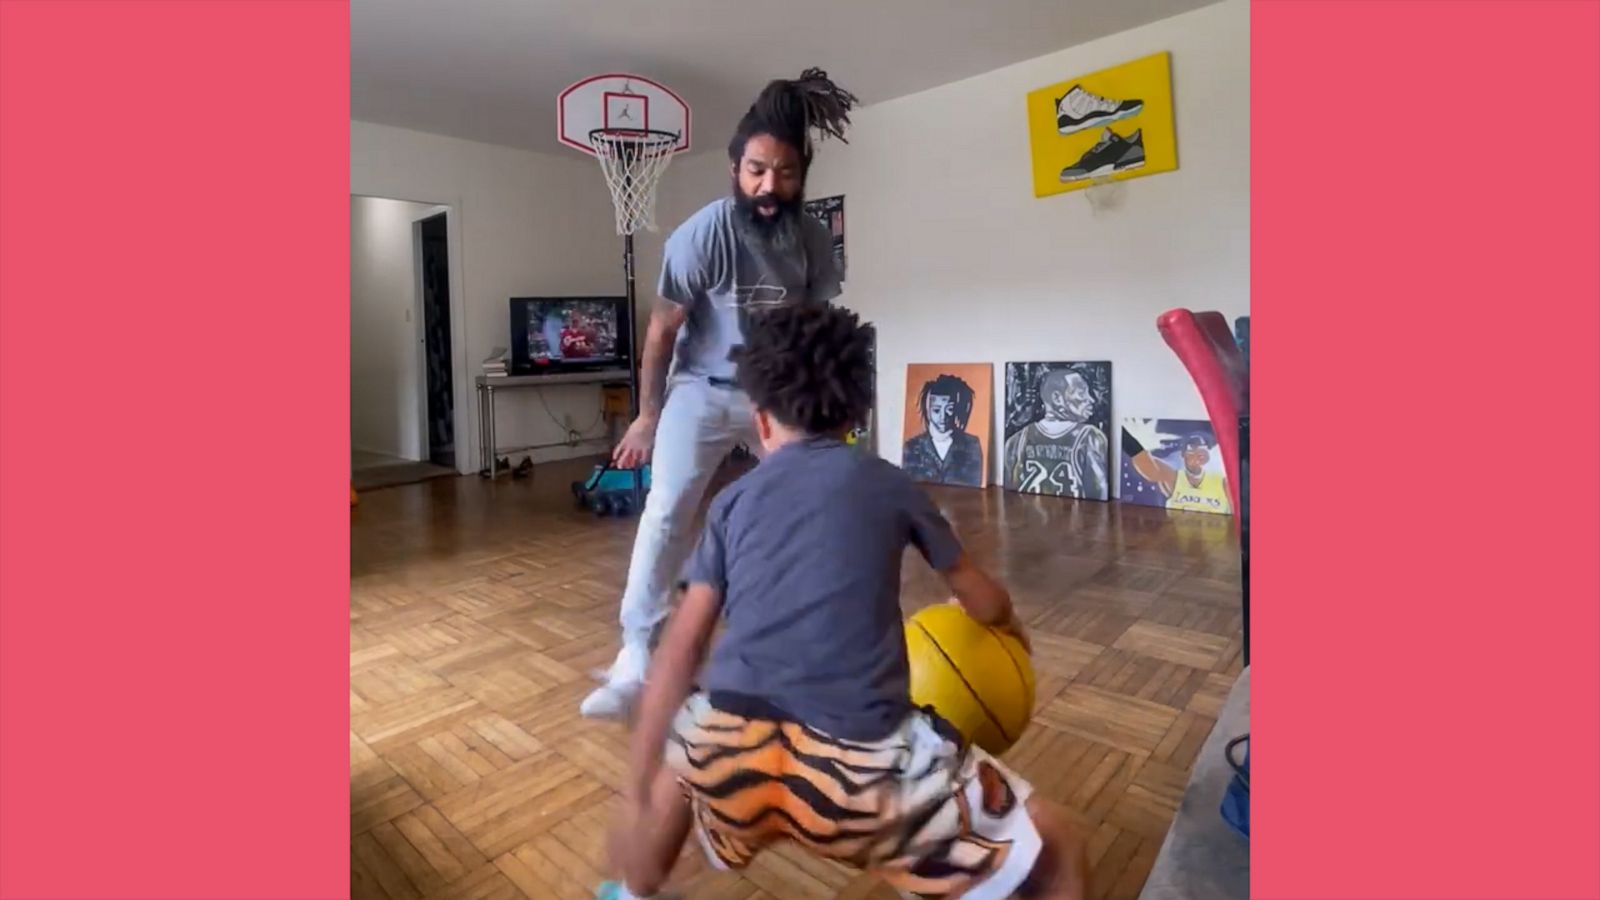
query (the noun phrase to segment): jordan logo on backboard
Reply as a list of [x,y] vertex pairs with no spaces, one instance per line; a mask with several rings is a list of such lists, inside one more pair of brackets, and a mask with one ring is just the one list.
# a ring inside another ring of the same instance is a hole
[[[594,76],[570,85],[558,97],[557,125],[560,139],[563,143],[588,154],[598,156],[598,148],[613,148],[615,138],[621,138],[630,149],[655,149],[655,144],[671,144],[671,152],[677,153],[689,150],[689,107],[680,97],[669,89],[643,76],[617,73]],[[628,153],[629,165],[658,165],[660,153]],[[622,160],[611,153],[608,158]]]

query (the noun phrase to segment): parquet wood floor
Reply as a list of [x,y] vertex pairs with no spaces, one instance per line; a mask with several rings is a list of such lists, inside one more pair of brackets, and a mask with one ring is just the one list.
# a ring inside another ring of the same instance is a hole
[[[526,482],[452,478],[367,493],[352,511],[350,734],[353,897],[395,900],[501,900],[589,897],[605,873],[604,833],[624,775],[627,739],[621,727],[580,719],[577,704],[616,649],[616,614],[636,520],[598,519],[573,507],[567,486],[586,466],[548,463]],[[932,490],[974,557],[1006,580],[1032,632],[1039,683],[1035,723],[1006,758],[1045,795],[1066,805],[1089,834],[1095,898],[1135,898],[1152,866],[1194,760],[1241,665],[1238,544],[1222,517],[968,490]],[[894,893],[872,879],[790,849],[765,854],[742,876],[711,871],[691,841],[673,883],[690,900],[825,899],[894,900]],[[907,612],[943,599],[936,576],[919,563],[907,565],[904,601]]]

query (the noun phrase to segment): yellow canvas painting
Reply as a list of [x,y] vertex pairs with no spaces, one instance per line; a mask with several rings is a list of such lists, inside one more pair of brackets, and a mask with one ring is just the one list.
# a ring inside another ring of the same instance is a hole
[[1102,179],[1120,180],[1175,170],[1177,162],[1169,53],[1163,52],[1030,92],[1027,98],[1034,190],[1037,198],[1084,188]]

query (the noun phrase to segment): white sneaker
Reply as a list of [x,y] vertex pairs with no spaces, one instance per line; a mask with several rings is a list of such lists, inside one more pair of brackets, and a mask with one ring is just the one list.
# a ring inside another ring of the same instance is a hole
[[629,643],[623,646],[605,676],[605,683],[590,693],[580,705],[580,714],[589,718],[623,719],[627,718],[635,701],[642,690],[644,677],[648,666],[649,651],[647,646]]
[[586,718],[603,719],[622,721],[629,718],[634,704],[643,688],[643,681],[619,683],[608,682],[593,690],[580,704],[580,715]]

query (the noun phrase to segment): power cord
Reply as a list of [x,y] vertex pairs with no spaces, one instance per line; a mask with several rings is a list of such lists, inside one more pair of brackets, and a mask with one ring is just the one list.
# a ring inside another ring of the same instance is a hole
[[571,428],[553,413],[545,397],[545,389],[541,387],[535,390],[547,415],[556,426],[564,432],[566,446],[575,447],[587,440],[592,440],[599,436],[587,434],[604,420],[604,406],[600,409],[595,418],[587,427],[581,430]]

